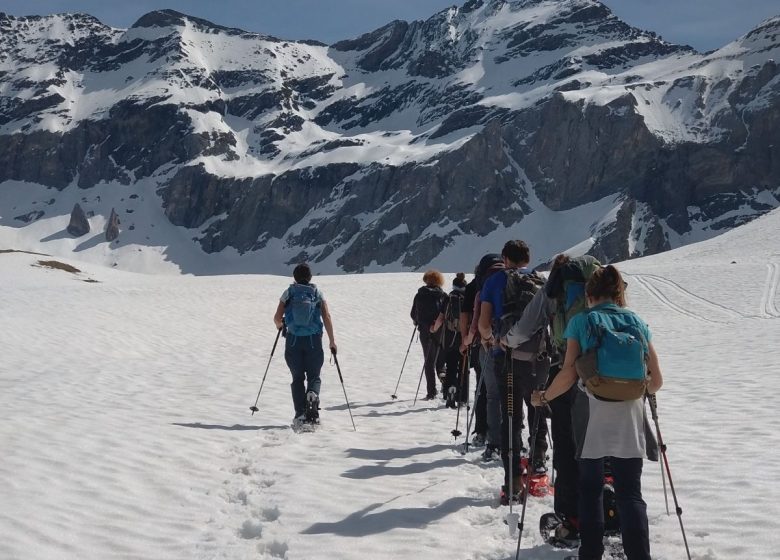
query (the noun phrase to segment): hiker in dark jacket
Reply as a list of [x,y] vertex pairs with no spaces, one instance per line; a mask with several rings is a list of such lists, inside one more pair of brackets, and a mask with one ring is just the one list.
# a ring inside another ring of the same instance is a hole
[[500,254],[487,254],[481,259],[476,271],[477,291],[474,302],[472,322],[469,331],[467,344],[476,344],[479,350],[478,358],[482,369],[483,382],[482,393],[485,397],[486,405],[485,404],[487,430],[485,448],[481,458],[485,461],[491,461],[499,458],[499,453],[501,445],[501,395],[499,379],[494,367],[494,362],[489,350],[485,345],[480,343],[479,324],[481,317],[481,291],[486,280],[504,269],[504,264]]
[[[602,265],[594,257],[587,255],[572,258],[565,254],[559,254],[554,260],[544,290],[540,291],[528,305],[522,317],[509,331],[504,342],[508,347],[516,347],[528,340],[540,327],[550,325],[553,345],[549,384],[553,381],[561,370],[566,349],[566,341],[563,334],[568,323],[575,315],[588,311],[585,293],[585,286],[592,273]],[[572,423],[572,409],[580,391],[576,384],[549,404],[551,414],[551,431],[553,443],[553,465],[555,472],[554,512],[560,523],[554,530],[554,538],[561,546],[576,547],[579,542],[579,515],[578,511],[579,481],[575,442]]]
[[468,375],[463,375],[463,369],[465,357],[461,351],[461,313],[466,286],[465,273],[459,272],[453,280],[453,288],[444,303],[443,308],[439,314],[433,327],[433,331],[437,333],[441,330],[442,353],[444,354],[446,375],[442,386],[447,408],[457,408],[459,403],[465,402],[468,387],[463,385]]
[[[487,423],[486,392],[484,388],[484,382],[481,382],[482,370],[480,358],[480,344],[474,341],[470,329],[475,309],[475,302],[481,285],[478,280],[480,269],[477,265],[474,273],[474,277],[465,287],[463,306],[461,310],[461,335],[462,341],[460,351],[468,359],[469,369],[474,369],[476,378],[474,424],[472,445],[477,446],[485,445],[487,433]],[[468,387],[469,371],[464,381],[464,389],[467,393],[463,395],[464,400],[468,399]]]
[[424,368],[426,379],[427,392],[424,400],[431,400],[435,398],[437,393],[436,385],[437,371],[443,372],[444,367],[444,355],[441,351],[440,337],[433,332],[435,321],[442,309],[442,305],[448,296],[442,289],[444,282],[443,275],[437,270],[428,270],[423,277],[424,286],[420,288],[414,298],[410,315],[419,332],[419,338],[424,354]]

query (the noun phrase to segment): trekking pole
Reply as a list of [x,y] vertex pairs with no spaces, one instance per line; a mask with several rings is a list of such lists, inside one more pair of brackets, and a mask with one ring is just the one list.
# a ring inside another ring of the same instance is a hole
[[[463,367],[461,372],[460,387],[461,393],[463,393],[464,379],[469,373],[469,355],[467,351],[463,357]],[[456,416],[456,420],[455,429],[450,432],[456,440],[462,433],[458,430],[460,410],[462,408],[458,405]],[[467,413],[468,416],[469,408],[469,399],[468,394],[466,394],[467,399],[466,403]]]
[[650,405],[652,417],[656,428],[656,433],[666,472],[669,481],[669,485],[673,498],[684,542],[688,560],[691,560],[691,557],[682,519],[683,510],[679,505],[673,483],[668,460],[666,452],[667,448],[662,438],[658,419],[657,408],[657,402],[655,394],[648,394],[648,401]]
[[509,528],[510,536],[513,536],[516,529],[521,527],[519,520],[519,516],[513,512],[514,484],[514,456],[513,452],[514,446],[513,442],[514,432],[513,420],[514,418],[514,401],[513,388],[514,384],[513,375],[513,361],[511,357],[511,350],[507,350],[506,355],[509,362],[509,367],[507,368],[505,359],[507,400],[507,418],[508,440],[508,458],[509,472],[507,488],[508,493],[509,513],[506,518],[506,522]]
[[259,400],[259,397],[263,387],[271,362],[273,356],[279,339],[280,334],[282,333],[283,327],[278,329],[278,330],[269,358],[268,363],[263,376],[260,388],[257,395],[254,405],[250,407],[252,414],[259,411],[257,404]]
[[[542,407],[538,407],[535,412],[535,416],[530,439],[530,451],[528,461],[528,468],[533,469],[535,453],[536,453],[536,438],[537,438],[540,420],[544,413]],[[527,506],[529,489],[530,485],[530,480],[528,480],[525,485],[523,491],[523,504],[522,511],[518,525],[519,531],[515,559],[518,560],[524,526],[524,522]],[[539,390],[543,390],[546,383],[543,383],[539,386]],[[530,470],[526,478],[530,479]],[[550,409],[548,405],[545,409]]]
[[331,348],[332,355],[335,363],[344,394],[349,413],[353,426],[354,431],[357,431],[355,426],[354,419],[352,414],[349,400],[347,396],[343,379],[336,353],[336,349]]
[[392,399],[395,400],[397,399],[397,392],[398,388],[405,365],[410,351],[411,346],[413,342],[416,331],[416,325],[413,331],[400,372],[395,390],[391,396]]
[[467,431],[467,436],[465,442],[465,453],[468,453],[469,442],[468,437],[471,432],[471,427],[473,423],[478,401],[482,394],[482,391],[485,385],[485,368],[489,357],[487,353],[484,360],[480,360],[481,372],[480,378],[475,393],[475,404],[471,411],[466,427]]

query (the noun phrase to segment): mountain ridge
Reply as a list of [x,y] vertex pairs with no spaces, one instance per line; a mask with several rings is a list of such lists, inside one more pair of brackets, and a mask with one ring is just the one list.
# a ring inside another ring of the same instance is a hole
[[[476,247],[505,228],[532,239],[547,235],[530,217],[552,210],[556,216],[609,199],[610,209],[572,231],[567,226],[546,251],[591,250],[607,261],[650,254],[713,234],[778,206],[778,153],[769,140],[780,117],[780,72],[770,54],[780,54],[776,17],[767,19],[746,35],[714,52],[702,54],[625,24],[595,0],[470,1],[421,21],[391,23],[353,39],[326,45],[284,40],[225,27],[165,9],[149,13],[127,31],[99,26],[85,15],[85,29],[64,27],[63,54],[34,33],[47,30],[39,20],[24,21],[25,33],[0,44],[0,186],[25,181],[53,187],[72,205],[101,183],[123,188],[151,184],[167,221],[196,234],[189,236],[206,255],[233,249],[248,259],[261,255],[275,269],[305,257],[333,272],[435,266],[457,243]],[[122,232],[118,245],[145,249],[163,241],[137,229]],[[3,212],[0,227],[28,226]],[[106,216],[110,209],[95,201],[93,211]],[[33,215],[32,200],[27,200],[24,215]],[[72,22],[73,15],[49,23]]]

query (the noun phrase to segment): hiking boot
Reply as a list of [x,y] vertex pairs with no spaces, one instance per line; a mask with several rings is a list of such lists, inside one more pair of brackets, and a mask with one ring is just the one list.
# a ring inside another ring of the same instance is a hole
[[453,408],[453,409],[457,408],[456,399],[457,395],[457,391],[456,387],[450,387],[446,393],[446,404],[447,408]]
[[430,401],[435,399],[436,398],[436,394],[435,392],[433,393],[428,393],[422,400],[426,401]]
[[489,462],[500,458],[500,453],[498,448],[490,444],[487,444],[484,451],[481,456],[482,460],[485,462]]
[[319,397],[317,393],[313,391],[309,391],[306,395],[306,407],[305,416],[306,420],[310,422],[316,422],[319,418]]
[[485,434],[480,434],[476,433],[478,434],[474,434],[473,439],[472,437],[471,445],[475,447],[480,447],[486,444]]
[[[512,479],[516,481],[513,484],[511,500],[512,504],[522,504],[523,490],[521,477],[517,476]],[[502,485],[500,496],[500,505],[509,505],[510,501],[509,491],[506,485]]]
[[543,474],[547,473],[546,458],[547,460],[546,453],[536,453],[533,459],[532,470],[532,474]]

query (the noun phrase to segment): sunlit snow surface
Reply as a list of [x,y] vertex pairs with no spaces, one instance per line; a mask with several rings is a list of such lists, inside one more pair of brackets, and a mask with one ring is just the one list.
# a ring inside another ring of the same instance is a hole
[[[394,403],[391,398],[412,330],[407,311],[420,278],[418,274],[375,274],[317,277],[333,312],[342,371],[358,430],[353,432],[334,365],[323,367],[323,427],[315,434],[295,434],[288,426],[293,415],[282,349],[277,347],[256,415],[249,414],[276,334],[270,319],[288,278],[271,276],[190,277],[134,274],[69,260],[81,274],[30,266],[47,257],[20,253],[0,253],[3,359],[0,363],[0,489],[0,559],[351,559],[428,558],[507,559],[514,556],[516,540],[508,536],[496,495],[502,476],[499,464],[483,465],[474,451],[463,457],[452,444],[455,413],[438,403],[412,402],[423,356],[415,342]],[[780,215],[777,211],[715,239],[625,264],[631,305],[650,323],[667,382],[659,397],[660,421],[693,557],[699,560],[774,558],[779,545],[775,529],[780,510],[776,395],[780,389],[776,343],[780,335],[780,245]],[[677,517],[666,515],[658,463],[646,463],[643,485],[649,512],[653,557],[660,560],[685,558]],[[528,507],[521,558],[551,560],[567,555],[543,544],[535,529],[539,515],[551,509],[552,498],[532,500]],[[463,251],[461,269],[470,270],[481,254]]]

